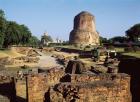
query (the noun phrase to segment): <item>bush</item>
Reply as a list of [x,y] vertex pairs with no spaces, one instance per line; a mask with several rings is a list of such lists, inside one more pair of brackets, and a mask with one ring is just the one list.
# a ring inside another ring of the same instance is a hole
[[26,65],[24,65],[20,67],[22,68],[20,69],[28,69],[30,67]]
[[138,46],[134,46],[133,49],[135,52],[138,51],[140,51],[140,47]]
[[89,50],[90,50],[91,47],[92,46],[88,45],[84,47],[84,51]]
[[80,48],[81,45],[79,44],[74,44],[73,46],[76,48]]
[[92,46],[89,45],[85,46],[85,48],[92,48],[90,47]]
[[107,49],[114,50],[115,48],[115,47],[111,45],[107,47]]
[[134,49],[131,47],[127,47],[123,50],[126,52],[134,52]]

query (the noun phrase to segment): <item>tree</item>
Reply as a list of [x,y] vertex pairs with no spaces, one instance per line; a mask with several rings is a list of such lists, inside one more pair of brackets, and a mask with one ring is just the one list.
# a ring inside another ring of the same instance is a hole
[[4,36],[6,28],[6,22],[5,15],[3,10],[0,10],[0,47],[2,47],[4,42]]
[[4,34],[2,33],[0,33],[0,48],[4,47],[3,46],[4,40]]
[[29,40],[29,45],[32,46],[38,46],[40,41],[39,40],[36,36],[31,36]]
[[14,44],[18,45],[19,44],[23,44],[21,45],[25,44],[28,44],[29,40],[31,36],[31,33],[29,29],[24,25],[20,25],[15,22],[11,21],[8,21],[7,24],[7,28],[5,34],[4,43],[4,47],[7,47]]
[[116,36],[114,37],[109,39],[110,42],[115,43],[116,42],[123,43],[128,40],[127,39],[127,38],[123,36]]
[[7,47],[14,44],[18,45],[19,44],[23,44],[21,45],[26,44],[28,44],[31,36],[32,36],[32,34],[28,27],[24,25],[21,25],[13,21],[8,21],[5,19],[5,15],[3,10],[0,9],[0,47],[3,47],[1,46]]
[[17,23],[12,21],[8,21],[7,25],[7,29],[6,29],[4,43],[4,47],[7,47],[13,44],[19,44],[20,40],[20,32],[19,27]]
[[137,42],[139,37],[140,37],[140,24],[135,24],[135,25],[126,31],[126,35],[129,39],[130,40],[136,42]]
[[0,10],[0,18],[5,18],[5,14],[3,10],[1,8]]
[[100,36],[100,41],[101,45],[103,43],[108,43],[108,42],[107,38],[105,38]]
[[41,44],[46,45],[48,45],[49,42],[53,42],[52,38],[50,37],[52,36],[47,35],[43,35],[41,38]]
[[30,37],[33,37],[31,36],[32,34],[28,27],[24,25],[20,25],[20,36],[21,36],[20,40],[21,38],[20,42],[21,44],[25,44],[29,43]]

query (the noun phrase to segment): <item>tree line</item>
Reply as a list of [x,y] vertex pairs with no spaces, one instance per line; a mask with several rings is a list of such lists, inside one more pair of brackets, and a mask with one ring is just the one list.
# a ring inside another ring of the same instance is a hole
[[125,43],[126,41],[126,43],[131,41],[132,42],[136,43],[140,42],[140,23],[139,23],[137,24],[136,24],[131,27],[127,30],[125,32],[125,36],[116,36],[109,39],[102,37],[100,37],[100,42],[103,43],[115,43],[116,42],[121,43]]
[[6,19],[4,11],[0,9],[0,47],[3,48],[1,47],[7,48],[11,46],[12,45],[37,45],[39,42],[38,38],[32,35],[31,31],[30,30],[26,25],[22,24],[18,24],[17,22],[13,21],[9,21]]
[[[51,37],[52,36],[48,36],[44,35],[41,37],[41,41],[35,36],[33,36],[30,30],[26,25],[22,24],[18,24],[18,23],[14,21],[10,21],[6,19],[4,11],[0,9],[0,48],[5,47],[3,48],[7,48],[11,46],[12,45],[18,45],[35,46],[47,44],[43,42],[51,42],[53,41]],[[116,36],[112,38],[108,39],[106,38],[100,37],[100,42],[103,43],[112,43],[117,42],[122,43],[131,41],[136,43],[139,42],[140,42],[140,24],[136,24],[130,28],[125,32],[125,36]]]

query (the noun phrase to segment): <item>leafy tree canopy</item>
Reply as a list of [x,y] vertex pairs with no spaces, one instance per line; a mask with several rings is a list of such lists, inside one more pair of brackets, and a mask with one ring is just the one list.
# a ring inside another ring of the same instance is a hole
[[100,35],[100,43],[107,43],[108,42],[107,38],[101,37]]
[[140,36],[140,23],[138,24],[136,24],[132,27],[126,31],[126,36],[128,36],[131,41],[137,41]]
[[114,37],[109,39],[109,42],[113,42],[111,43],[117,42],[122,43],[128,40],[127,39],[127,38],[123,36],[116,36]]
[[50,37],[52,36],[47,35],[43,35],[41,38],[41,42],[45,42],[43,41],[48,42],[53,42],[52,38]]
[[22,25],[17,23],[14,21],[8,21],[6,20],[4,11],[0,9],[0,47],[5,46],[3,47],[7,47],[14,44],[15,46],[15,44],[18,45],[18,44],[23,45],[27,45],[30,41],[30,37],[32,40],[31,36],[32,38],[32,34],[31,32],[27,26],[22,24]]
[[4,42],[4,35],[6,28],[6,21],[4,11],[0,9],[0,47],[2,47]]
[[0,18],[5,18],[5,14],[3,10],[1,8],[0,10]]
[[31,36],[29,40],[29,45],[31,46],[35,46],[39,45],[40,41],[36,36]]
[[29,42],[30,37],[32,37],[32,34],[28,27],[24,25],[20,25],[20,31],[21,35],[20,33],[21,37],[21,44],[25,44]]
[[8,21],[7,24],[7,28],[5,33],[4,46],[7,47],[9,46],[7,45],[18,44],[20,43],[20,33],[19,26],[16,22],[10,21]]

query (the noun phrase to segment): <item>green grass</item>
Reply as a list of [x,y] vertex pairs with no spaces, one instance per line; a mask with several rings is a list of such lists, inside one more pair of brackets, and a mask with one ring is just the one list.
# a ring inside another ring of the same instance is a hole
[[[74,46],[75,45],[67,45],[65,46],[58,46],[58,47],[66,48],[71,49],[84,50],[82,48]],[[57,46],[56,46],[56,47],[57,47]]]
[[[80,45],[66,45],[62,46],[58,46],[58,47],[66,48],[71,49],[82,50],[86,51],[90,51],[96,47],[94,46],[95,45],[91,46],[86,45],[88,46],[85,45],[84,47],[84,45],[80,47]],[[56,46],[56,47],[57,47],[57,46]]]
[[116,46],[115,50],[118,52],[124,52],[124,48],[117,48]]
[[133,57],[140,58],[140,51],[136,51],[138,52],[133,52],[123,53],[123,55],[132,56]]

